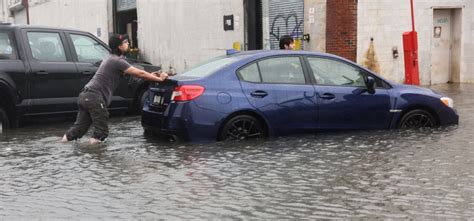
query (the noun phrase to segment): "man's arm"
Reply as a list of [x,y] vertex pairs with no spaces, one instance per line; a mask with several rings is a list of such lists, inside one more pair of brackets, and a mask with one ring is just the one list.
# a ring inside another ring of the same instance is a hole
[[158,77],[157,74],[154,72],[153,74],[143,70],[130,66],[132,67],[130,67],[124,71],[127,74],[129,74],[139,78],[141,78],[148,81],[158,81],[160,82],[165,80],[168,76],[165,72],[161,72]]

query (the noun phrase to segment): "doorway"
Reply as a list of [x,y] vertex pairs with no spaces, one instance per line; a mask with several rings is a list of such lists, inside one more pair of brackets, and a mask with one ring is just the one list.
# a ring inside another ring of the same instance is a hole
[[303,47],[301,40],[303,36],[304,30],[304,0],[268,0],[269,33],[270,35],[270,49],[279,49],[279,39],[284,35],[290,35],[295,41],[295,49],[301,50]]
[[130,48],[138,48],[137,31],[137,17],[136,0],[114,0],[114,31],[115,33],[126,34],[129,36],[130,44]]
[[258,50],[263,49],[263,35],[262,30],[263,32],[262,23],[262,0],[244,0],[245,11],[246,31],[246,50]]
[[460,82],[461,48],[461,27],[462,9],[434,9],[433,14],[433,25],[431,39],[432,37],[431,52],[431,71],[430,84],[451,83],[456,82]]

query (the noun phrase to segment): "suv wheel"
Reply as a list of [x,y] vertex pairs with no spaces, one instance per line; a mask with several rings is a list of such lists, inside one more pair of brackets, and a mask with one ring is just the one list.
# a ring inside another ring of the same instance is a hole
[[137,94],[135,105],[135,113],[141,113],[141,111],[144,105],[144,103],[149,93],[148,91],[148,87],[147,87],[143,89],[142,89],[138,95]]

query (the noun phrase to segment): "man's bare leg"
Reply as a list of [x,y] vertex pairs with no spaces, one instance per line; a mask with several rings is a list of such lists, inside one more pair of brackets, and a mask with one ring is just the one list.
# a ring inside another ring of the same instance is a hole
[[69,140],[68,141],[67,137],[65,133],[64,136],[62,138],[61,142],[63,143],[67,143]]
[[94,145],[95,144],[99,144],[103,142],[99,140],[94,138],[90,138],[89,140],[89,144]]

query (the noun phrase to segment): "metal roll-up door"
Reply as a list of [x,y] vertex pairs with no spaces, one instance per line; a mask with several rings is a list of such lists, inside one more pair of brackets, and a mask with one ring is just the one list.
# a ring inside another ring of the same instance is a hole
[[269,0],[269,23],[270,43],[271,49],[279,49],[279,40],[281,36],[285,35],[289,35],[296,39],[302,38],[304,29],[304,0]]

